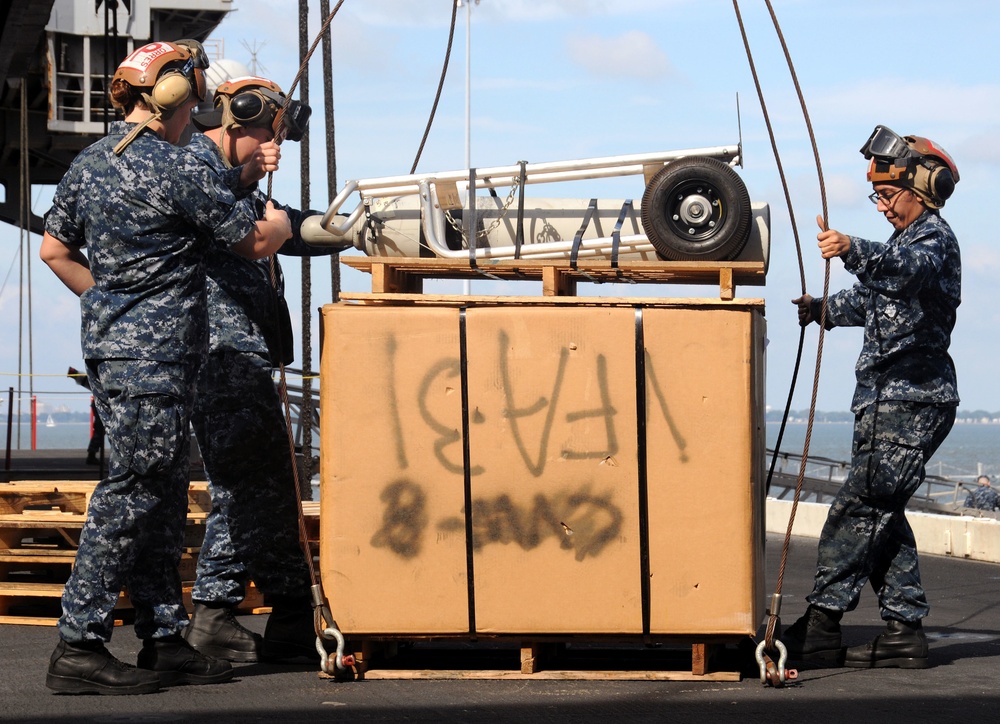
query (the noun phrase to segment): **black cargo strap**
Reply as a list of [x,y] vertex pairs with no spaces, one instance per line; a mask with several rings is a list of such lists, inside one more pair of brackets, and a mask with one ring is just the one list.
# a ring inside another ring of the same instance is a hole
[[597,198],[592,198],[589,203],[582,223],[574,238],[570,256],[571,268],[576,269],[579,250],[583,236],[597,210]]
[[623,204],[612,234],[611,268],[618,268],[618,259],[620,243],[620,233],[627,214],[631,217],[635,233],[639,233],[635,218],[633,203],[632,199],[626,199]]
[[469,210],[468,219],[468,239],[469,261],[470,265],[473,269],[477,268],[476,247],[477,226],[476,189],[475,184],[476,176],[476,172],[474,168],[469,168],[468,201]]
[[651,604],[649,542],[649,517],[647,463],[647,398],[646,381],[647,371],[644,332],[643,307],[634,306],[634,344],[636,425],[638,445],[637,452],[637,475],[639,519],[640,579],[641,622],[643,636],[649,636],[651,629]]
[[472,518],[473,505],[472,484],[472,466],[471,462],[469,404],[468,370],[469,364],[467,324],[466,316],[467,307],[462,306],[459,310],[459,356],[462,421],[462,434],[464,515],[466,547],[466,566],[469,634],[474,637],[476,633],[476,609],[474,564],[475,558],[474,539],[474,530]]
[[519,166],[519,193],[517,215],[517,224],[515,240],[515,259],[520,259],[521,247],[524,240],[524,189],[526,181],[526,161],[522,160],[518,162]]

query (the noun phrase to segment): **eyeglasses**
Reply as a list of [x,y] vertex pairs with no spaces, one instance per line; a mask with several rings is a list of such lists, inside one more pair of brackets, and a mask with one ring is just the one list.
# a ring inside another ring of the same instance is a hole
[[894,199],[901,193],[907,189],[900,189],[891,194],[883,194],[879,192],[874,192],[867,197],[872,203],[877,205],[880,201],[888,207],[891,207],[892,201]]

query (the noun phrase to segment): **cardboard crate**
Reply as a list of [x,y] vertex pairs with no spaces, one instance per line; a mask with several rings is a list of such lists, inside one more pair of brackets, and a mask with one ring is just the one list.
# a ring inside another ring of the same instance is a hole
[[702,303],[580,299],[575,303],[454,305],[331,304],[323,308],[324,342],[321,370],[321,575],[334,618],[346,636],[576,636],[735,637],[753,634],[763,618],[764,474],[764,323],[762,302]]

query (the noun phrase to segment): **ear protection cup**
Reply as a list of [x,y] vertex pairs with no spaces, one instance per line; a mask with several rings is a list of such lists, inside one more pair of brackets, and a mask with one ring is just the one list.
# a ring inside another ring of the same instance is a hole
[[911,189],[921,197],[928,206],[937,209],[942,208],[954,191],[956,183],[953,173],[949,167],[938,162],[934,159],[926,158],[914,163],[903,178],[903,185]]
[[936,198],[945,201],[950,198],[955,189],[955,181],[950,169],[946,166],[940,165],[930,171],[929,181],[928,183],[931,194]]
[[192,97],[192,90],[190,81],[181,73],[168,71],[161,76],[153,87],[151,96],[156,105],[166,111],[175,110]]

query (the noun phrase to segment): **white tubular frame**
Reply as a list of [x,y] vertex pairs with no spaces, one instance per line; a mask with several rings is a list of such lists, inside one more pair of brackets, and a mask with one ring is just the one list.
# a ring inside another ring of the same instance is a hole
[[[428,246],[441,258],[469,258],[469,250],[451,250],[445,243],[445,215],[438,201],[436,186],[445,183],[469,190],[470,170],[453,171],[348,181],[329,206],[321,221],[323,229],[336,236],[347,235],[364,214],[366,206],[375,198],[419,195],[423,230]],[[714,158],[734,166],[742,164],[740,143],[734,145],[596,158],[568,161],[525,164],[524,184],[561,182],[645,174],[647,167],[666,164],[684,157],[699,156]],[[521,166],[512,165],[472,170],[475,189],[512,186],[521,177]],[[573,240],[520,245],[520,258],[552,259],[565,258],[572,254]],[[613,241],[611,237],[582,239],[577,250],[580,257],[604,256],[609,252]],[[624,252],[656,252],[646,235],[620,235],[619,248]],[[514,258],[517,247],[511,245],[504,247],[476,247],[475,258]],[[334,219],[351,194],[360,192],[361,201],[340,224],[335,224]]]

